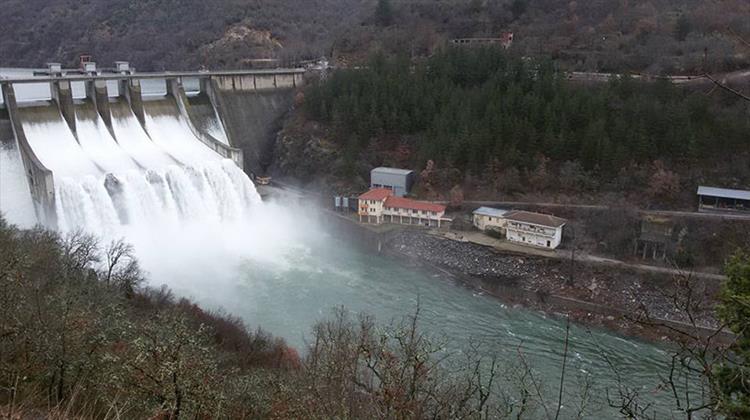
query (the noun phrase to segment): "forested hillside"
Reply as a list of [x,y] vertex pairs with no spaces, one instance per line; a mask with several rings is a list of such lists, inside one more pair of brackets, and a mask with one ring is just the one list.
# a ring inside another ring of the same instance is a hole
[[335,33],[344,25],[360,20],[359,12],[370,9],[374,3],[369,0],[153,0],[4,0],[0,9],[0,19],[4,32],[0,40],[0,66],[39,66],[50,60],[77,66],[78,54],[92,54],[95,61],[108,66],[115,60],[129,60],[141,70],[190,69],[203,65],[213,68],[233,68],[248,67],[247,58],[289,57],[317,57],[328,52]]
[[579,87],[563,81],[553,62],[520,59],[497,49],[451,49],[440,52],[422,64],[412,66],[407,59],[374,58],[366,69],[338,71],[324,81],[309,88],[305,98],[306,116],[331,128],[328,138],[338,145],[352,170],[359,159],[368,159],[373,166],[382,163],[428,170],[422,176],[429,179],[431,170],[438,168],[451,175],[445,187],[463,183],[469,178],[486,183],[496,191],[542,191],[546,189],[582,191],[611,190],[651,190],[656,199],[665,199],[680,190],[680,183],[709,178],[728,186],[735,182],[750,182],[749,152],[750,148],[750,121],[745,103],[729,95],[712,98],[673,86],[669,82],[643,83],[625,77],[597,87]]
[[513,31],[515,36],[512,49],[522,55],[551,57],[568,69],[588,71],[670,73],[700,73],[704,71],[725,71],[748,66],[750,62],[750,4],[743,0],[596,0],[584,1],[550,0],[381,0],[392,5],[389,18],[369,19],[370,26],[354,28],[341,38],[338,50],[344,59],[363,58],[364,45],[393,52],[398,51],[419,55],[428,54],[444,39],[462,37],[493,37],[504,31]]
[[51,60],[74,65],[80,53],[92,54],[97,62],[108,64],[115,60],[129,60],[142,70],[185,69],[205,65],[211,68],[237,68],[250,66],[248,59],[276,57],[291,61],[331,55],[342,65],[361,63],[373,50],[409,54],[415,57],[428,56],[448,40],[457,37],[494,36],[507,29],[515,33],[514,50],[525,56],[551,56],[567,69],[594,71],[642,71],[658,73],[720,72],[750,66],[750,3],[744,0],[599,0],[582,2],[559,0],[218,0],[211,1],[192,0],[4,0],[0,12],[4,33],[0,41],[0,66],[39,66]]

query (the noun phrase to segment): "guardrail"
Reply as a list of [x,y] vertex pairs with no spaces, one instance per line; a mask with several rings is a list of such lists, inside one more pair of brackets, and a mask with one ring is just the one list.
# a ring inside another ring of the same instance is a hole
[[307,73],[304,68],[279,68],[277,69],[239,70],[227,71],[213,71],[203,72],[199,71],[177,72],[150,72],[127,74],[107,74],[87,75],[81,74],[67,75],[24,77],[8,77],[0,78],[0,83],[24,84],[33,83],[40,83],[60,81],[114,80],[137,79],[166,79],[189,78],[206,78],[214,76],[221,77],[233,76],[294,75]]

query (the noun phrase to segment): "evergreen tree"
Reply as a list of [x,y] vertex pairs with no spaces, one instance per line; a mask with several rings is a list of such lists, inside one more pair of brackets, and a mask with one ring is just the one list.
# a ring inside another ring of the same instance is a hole
[[383,26],[391,26],[393,19],[393,11],[392,6],[390,0],[378,0],[375,12],[375,20],[378,25]]
[[688,18],[685,14],[682,14],[677,20],[675,25],[674,34],[675,39],[681,42],[686,40],[687,37],[692,30],[692,26]]
[[513,15],[514,19],[518,19],[522,15],[525,13],[528,5],[527,0],[513,0],[510,5],[510,10]]
[[725,270],[727,277],[721,293],[721,303],[719,307],[719,316],[737,336],[737,340],[731,349],[733,353],[722,365],[719,370],[718,375],[720,386],[720,410],[729,418],[750,418],[750,255],[746,252],[738,252],[729,261]]
[[442,167],[453,164],[462,170],[477,171],[495,157],[521,171],[534,167],[534,157],[540,154],[547,156],[553,169],[568,161],[578,163],[588,170],[599,168],[598,176],[613,177],[629,164],[648,164],[657,158],[669,163],[690,158],[721,157],[750,151],[750,122],[739,107],[716,107],[699,95],[691,95],[664,82],[656,84],[646,84],[627,77],[615,78],[605,86],[583,88],[562,82],[548,61],[529,62],[508,56],[501,49],[470,49],[448,48],[422,63],[414,64],[402,57],[388,58],[381,54],[373,57],[366,69],[336,71],[320,85],[310,85],[304,104],[311,118],[332,125],[340,141],[354,132],[366,140],[384,134],[409,135],[418,140],[421,160],[433,159]]

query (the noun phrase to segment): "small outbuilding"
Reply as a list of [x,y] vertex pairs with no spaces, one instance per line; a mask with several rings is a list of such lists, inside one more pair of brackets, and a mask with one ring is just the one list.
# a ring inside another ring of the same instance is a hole
[[507,220],[506,231],[506,236],[507,240],[524,244],[545,248],[554,249],[558,247],[562,240],[562,236],[563,228],[566,223],[565,219],[549,215],[524,211],[512,211],[503,216]]
[[699,186],[697,194],[698,195],[699,207],[699,212],[746,212],[750,213],[750,191],[743,190],[719,188],[703,186]]
[[395,196],[402,197],[406,195],[410,192],[415,180],[415,173],[411,170],[386,167],[379,167],[371,170],[371,189],[378,189],[383,188],[391,190]]
[[661,216],[647,215],[641,220],[640,229],[640,233],[635,242],[635,254],[644,259],[648,258],[665,260],[669,254],[673,251],[675,245],[673,240],[674,228],[674,223],[670,218]]
[[509,211],[507,210],[488,207],[480,207],[473,211],[473,225],[481,231],[494,230],[504,234],[507,221],[504,217]]

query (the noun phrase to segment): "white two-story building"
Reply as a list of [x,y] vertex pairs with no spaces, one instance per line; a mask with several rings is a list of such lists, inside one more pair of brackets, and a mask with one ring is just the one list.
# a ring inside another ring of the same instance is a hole
[[507,240],[544,248],[554,249],[558,247],[562,240],[562,236],[563,228],[566,222],[564,219],[549,215],[522,211],[514,211],[504,215],[506,222],[506,236]]
[[360,222],[379,224],[383,222],[384,217],[383,212],[385,201],[387,198],[393,195],[393,191],[388,188],[374,188],[359,196],[358,200],[358,205],[359,209],[358,213]]

